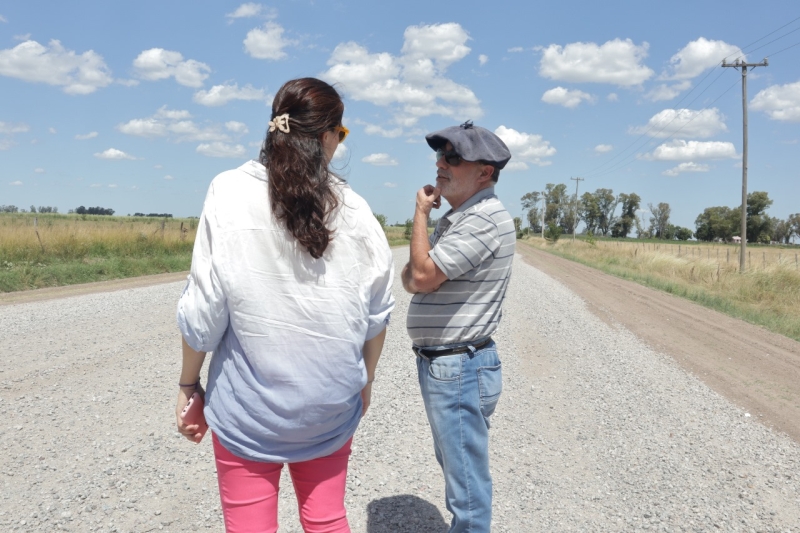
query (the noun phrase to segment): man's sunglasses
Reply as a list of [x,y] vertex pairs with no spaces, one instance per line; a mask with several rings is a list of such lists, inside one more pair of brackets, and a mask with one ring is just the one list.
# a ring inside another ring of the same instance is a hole
[[436,149],[436,160],[438,161],[444,158],[446,163],[451,166],[456,167],[460,165],[464,160],[459,154],[452,150],[446,151],[442,148]]
[[347,137],[349,133],[349,129],[348,129],[342,125],[341,125],[334,128],[335,131],[338,131],[339,141],[339,143],[342,143]]

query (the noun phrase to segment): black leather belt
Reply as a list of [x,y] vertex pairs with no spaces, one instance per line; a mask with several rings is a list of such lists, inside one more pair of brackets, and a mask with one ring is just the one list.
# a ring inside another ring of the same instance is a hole
[[470,346],[475,350],[479,350],[492,342],[491,336],[485,340],[477,344],[470,344],[453,348],[443,349],[431,349],[414,347],[414,351],[419,355],[428,358],[465,353],[470,351]]

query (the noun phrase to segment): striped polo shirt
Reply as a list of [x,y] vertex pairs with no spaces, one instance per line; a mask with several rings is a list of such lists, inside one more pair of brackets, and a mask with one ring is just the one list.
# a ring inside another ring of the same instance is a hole
[[494,186],[480,190],[457,209],[448,211],[440,220],[430,239],[431,246],[430,257],[449,278],[436,291],[427,294],[417,293],[412,298],[407,317],[407,328],[409,335],[416,346],[427,347],[470,342],[488,337],[496,330],[502,315],[501,307],[510,278],[516,238],[513,220],[494,193]]

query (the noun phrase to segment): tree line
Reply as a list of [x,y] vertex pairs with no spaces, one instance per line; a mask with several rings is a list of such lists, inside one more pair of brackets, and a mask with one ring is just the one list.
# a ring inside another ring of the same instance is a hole
[[[693,237],[705,241],[731,241],[734,236],[740,236],[740,208],[720,207],[708,207],[695,220],[696,231],[670,223],[671,209],[669,203],[647,204],[650,215],[648,219],[640,210],[642,199],[635,193],[620,193],[615,195],[612,189],[600,188],[593,192],[586,192],[578,198],[567,193],[567,185],[547,183],[544,191],[529,192],[520,199],[531,232],[538,233],[542,231],[572,233],[580,222],[584,223],[587,234],[626,238],[635,230],[637,238],[652,238],[670,240],[687,240]],[[766,192],[759,191],[748,194],[747,205],[747,242],[769,243],[774,241],[788,244],[793,236],[800,236],[800,214],[792,214],[785,220],[767,216],[766,211],[773,203]]]

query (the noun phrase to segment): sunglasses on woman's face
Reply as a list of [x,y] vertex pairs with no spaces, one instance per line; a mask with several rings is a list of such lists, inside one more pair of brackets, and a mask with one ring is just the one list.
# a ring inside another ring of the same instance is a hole
[[339,141],[339,143],[342,143],[347,137],[349,133],[348,129],[342,125],[335,127],[333,130],[338,131]]
[[436,149],[436,160],[438,161],[444,158],[446,163],[451,166],[456,167],[462,163],[463,159],[459,154],[452,150],[446,151],[442,148]]

